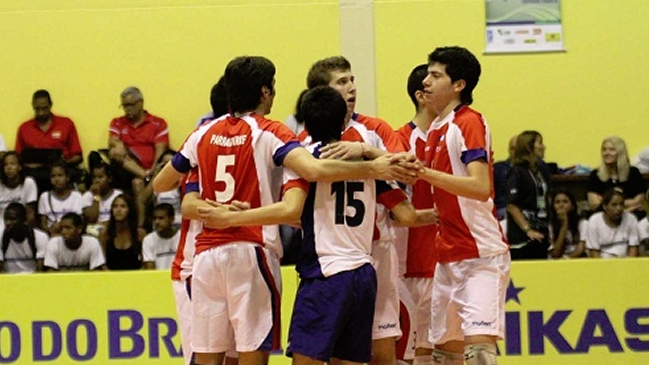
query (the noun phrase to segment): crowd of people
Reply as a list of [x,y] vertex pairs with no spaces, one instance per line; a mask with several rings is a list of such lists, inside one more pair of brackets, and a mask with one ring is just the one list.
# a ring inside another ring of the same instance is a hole
[[602,165],[588,177],[588,212],[582,211],[570,190],[553,189],[541,133],[527,130],[510,139],[510,158],[494,165],[489,127],[484,117],[470,106],[482,70],[474,54],[461,47],[439,47],[428,56],[428,63],[414,67],[405,84],[416,113],[396,132],[385,120],[356,113],[356,88],[350,62],[340,55],[316,61],[307,74],[307,88],[299,95],[295,113],[286,124],[267,119],[275,96],[275,65],[264,56],[235,57],[211,92],[212,111],[200,119],[197,129],[188,136],[179,151],[170,150],[167,122],[145,111],[142,91],[128,86],[120,95],[124,115],[110,122],[108,148],[89,153],[87,174],[80,167],[83,157],[73,121],[53,114],[49,92],[40,89],[33,94],[34,118],[19,126],[15,150],[1,152],[0,201],[2,249],[0,253],[0,272],[29,273],[37,271],[171,269],[186,364],[203,365],[230,363],[266,365],[270,351],[279,349],[280,263],[287,242],[299,237],[295,258],[300,280],[291,320],[287,352],[296,365],[336,362],[383,364],[496,364],[496,341],[503,338],[505,297],[511,259],[530,259],[639,256],[649,239],[649,223],[643,217],[648,205],[640,172],[630,164],[623,139],[611,136],[602,143]]

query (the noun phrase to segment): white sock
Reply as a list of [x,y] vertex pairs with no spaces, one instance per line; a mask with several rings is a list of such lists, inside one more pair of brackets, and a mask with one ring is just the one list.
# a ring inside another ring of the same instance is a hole
[[497,350],[495,344],[485,343],[483,344],[473,344],[465,346],[464,358],[467,365],[497,365]]

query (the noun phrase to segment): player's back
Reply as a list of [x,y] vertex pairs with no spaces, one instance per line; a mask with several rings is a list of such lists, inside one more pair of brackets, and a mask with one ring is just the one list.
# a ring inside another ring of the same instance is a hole
[[[242,117],[224,116],[208,123],[198,129],[186,144],[194,147],[183,148],[182,152],[190,155],[189,160],[194,160],[199,168],[199,184],[201,199],[208,199],[227,204],[235,200],[250,203],[250,207],[254,208],[274,203],[279,199],[283,160],[288,152],[299,145],[291,131],[281,123],[269,120],[255,114],[251,114]],[[281,256],[281,245],[277,226],[234,227],[225,229],[212,229],[206,228],[196,237],[196,253],[217,246],[236,241],[254,242],[264,245],[275,251]]]
[[[302,227],[304,235],[300,258],[296,268],[302,277],[312,278],[317,277],[327,277],[339,272],[352,270],[372,261],[370,255],[375,215],[377,184],[376,180],[353,180],[355,181],[315,182],[311,183],[301,218]],[[319,156],[320,142],[307,147],[315,156]]]

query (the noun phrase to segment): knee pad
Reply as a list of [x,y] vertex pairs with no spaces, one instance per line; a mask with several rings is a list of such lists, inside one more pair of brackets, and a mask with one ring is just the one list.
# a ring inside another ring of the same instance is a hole
[[435,348],[432,355],[432,364],[437,365],[464,365],[464,358],[461,353],[457,353],[440,350]]
[[497,365],[497,359],[496,361],[497,351],[496,346],[492,344],[473,344],[465,346],[464,359],[467,365]]

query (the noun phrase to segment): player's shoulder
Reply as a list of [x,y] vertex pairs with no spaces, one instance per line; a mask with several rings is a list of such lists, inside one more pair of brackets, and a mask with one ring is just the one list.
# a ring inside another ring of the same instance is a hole
[[483,115],[477,111],[473,109],[468,106],[464,105],[457,110],[454,115],[453,122],[456,124],[479,123],[483,123],[484,121]]
[[355,114],[353,119],[367,127],[369,130],[374,130],[385,127],[392,129],[388,122],[380,118],[361,114]]

